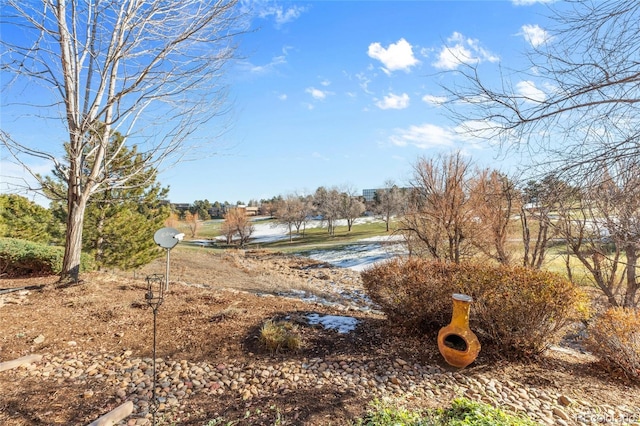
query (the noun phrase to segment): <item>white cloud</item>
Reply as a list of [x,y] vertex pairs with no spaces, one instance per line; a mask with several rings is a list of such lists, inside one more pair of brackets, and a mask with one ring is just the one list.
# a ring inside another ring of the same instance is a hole
[[240,65],[243,69],[248,71],[254,74],[265,74],[270,72],[276,68],[280,65],[287,63],[287,54],[290,49],[289,45],[282,48],[282,55],[274,56],[269,63],[262,65],[255,65],[247,61],[241,62]]
[[548,32],[537,25],[523,25],[521,28],[522,32],[518,35],[522,35],[527,42],[533,47],[536,48],[550,40],[550,36]]
[[452,146],[455,141],[455,134],[447,128],[427,123],[420,125],[413,125],[406,129],[397,129],[396,134],[391,136],[390,140],[392,144],[403,147],[409,145],[422,149],[426,149],[434,147]]
[[472,120],[468,120],[455,127],[448,127],[427,123],[419,125],[413,125],[405,129],[396,129],[394,134],[388,139],[392,144],[400,147],[411,146],[422,149],[449,147],[455,146],[459,149],[463,150],[467,148],[482,149],[483,145],[487,140],[491,140],[497,136],[497,123],[485,121]]
[[385,96],[383,100],[377,102],[376,104],[379,108],[384,110],[387,109],[404,109],[408,107],[410,99],[408,94],[404,93],[401,95],[397,95],[390,93],[389,95]]
[[283,101],[287,100],[288,97],[287,94],[279,94],[278,97],[279,100]]
[[422,97],[422,100],[426,103],[433,105],[439,106],[443,104],[447,101],[447,97],[437,96],[427,94]]
[[440,48],[437,61],[432,65],[438,69],[453,70],[462,64],[477,64],[485,61],[496,62],[500,59],[482,47],[477,39],[465,38],[461,33],[455,32],[448,39],[446,45]]
[[279,27],[286,23],[290,22],[300,17],[307,9],[306,7],[296,5],[285,9],[282,5],[276,5],[273,4],[262,7],[258,12],[258,16],[265,19],[273,16],[277,27]]
[[386,73],[398,70],[409,72],[411,67],[416,65],[420,62],[414,57],[412,47],[403,37],[397,43],[389,45],[388,49],[383,48],[381,44],[377,42],[370,44],[368,48],[368,56],[374,59],[381,61],[384,66],[383,71],[384,69]]
[[324,100],[330,92],[325,91],[312,87],[310,87],[305,90],[305,92],[310,94],[314,99],[319,100]]
[[329,86],[332,83],[329,80],[325,79],[320,82],[321,85],[325,87]]
[[516,91],[519,96],[523,97],[525,101],[530,102],[542,102],[546,99],[546,95],[543,91],[536,87],[535,83],[533,81],[526,80],[516,83]]
[[355,75],[355,76],[358,81],[361,88],[365,93],[369,94],[373,94],[374,93],[370,91],[368,87],[371,82],[371,79],[366,76],[366,75],[362,73],[359,73]]

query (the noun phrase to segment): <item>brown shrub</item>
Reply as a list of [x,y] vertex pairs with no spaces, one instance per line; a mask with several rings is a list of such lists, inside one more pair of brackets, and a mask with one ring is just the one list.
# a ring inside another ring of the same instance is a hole
[[587,347],[606,364],[620,370],[631,379],[640,380],[640,314],[637,309],[611,308],[595,318],[588,329]]
[[434,333],[450,322],[452,309],[451,295],[456,292],[473,296],[470,319],[472,328],[485,348],[493,346],[503,355],[520,357],[538,354],[559,340],[564,329],[579,316],[577,309],[582,298],[577,288],[567,280],[556,274],[519,267],[492,266],[446,263],[415,258],[404,260],[395,259],[362,272],[363,283],[371,299],[380,306],[390,320],[403,326],[410,330],[425,333]]

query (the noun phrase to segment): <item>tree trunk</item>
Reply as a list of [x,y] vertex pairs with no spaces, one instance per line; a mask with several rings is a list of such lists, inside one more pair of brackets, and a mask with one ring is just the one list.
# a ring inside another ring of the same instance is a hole
[[627,285],[624,299],[623,306],[628,308],[632,308],[636,306],[636,302],[635,300],[639,285],[638,284],[636,274],[636,268],[638,257],[636,247],[632,244],[628,244],[626,248],[627,264],[626,273]]
[[530,267],[529,261],[530,243],[530,231],[527,219],[527,214],[523,206],[520,211],[520,217],[522,228],[523,245],[524,249],[523,260],[523,267]]
[[81,258],[82,240],[84,214],[87,202],[86,198],[73,192],[73,185],[69,185],[68,200],[68,205],[67,228],[65,243],[65,249],[60,280],[63,281],[69,279],[75,282],[79,280]]

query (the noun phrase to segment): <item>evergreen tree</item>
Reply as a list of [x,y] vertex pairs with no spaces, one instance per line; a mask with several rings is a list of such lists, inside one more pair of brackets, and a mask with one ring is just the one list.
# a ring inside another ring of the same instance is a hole
[[206,199],[204,200],[196,200],[189,209],[190,213],[194,215],[198,214],[197,215],[200,220],[208,220],[211,218],[209,212],[212,207],[211,203]]
[[47,244],[54,242],[53,217],[49,210],[21,196],[13,194],[4,194],[0,196],[0,236],[22,239]]
[[[110,179],[117,180],[129,175],[128,185],[115,188],[109,186],[93,195],[86,209],[83,233],[83,246],[89,249],[94,256],[98,268],[113,267],[124,269],[132,269],[148,263],[161,253],[153,239],[154,232],[164,226],[164,221],[169,217],[170,209],[165,200],[169,188],[162,188],[156,180],[157,170],[147,167],[143,156],[134,145],[131,149],[125,148],[113,156],[114,160],[106,169]],[[47,194],[54,199],[53,205],[54,215],[61,217],[66,216],[65,181],[54,171],[55,179],[47,178]],[[131,170],[140,170],[132,175]],[[113,137],[121,138],[117,132]]]

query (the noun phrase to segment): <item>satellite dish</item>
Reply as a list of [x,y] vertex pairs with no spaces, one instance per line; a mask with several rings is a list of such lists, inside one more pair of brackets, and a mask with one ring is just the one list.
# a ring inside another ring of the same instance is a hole
[[170,249],[174,247],[179,243],[180,239],[175,237],[181,234],[178,230],[170,227],[164,227],[155,232],[154,237],[154,242],[161,247],[166,249]]

